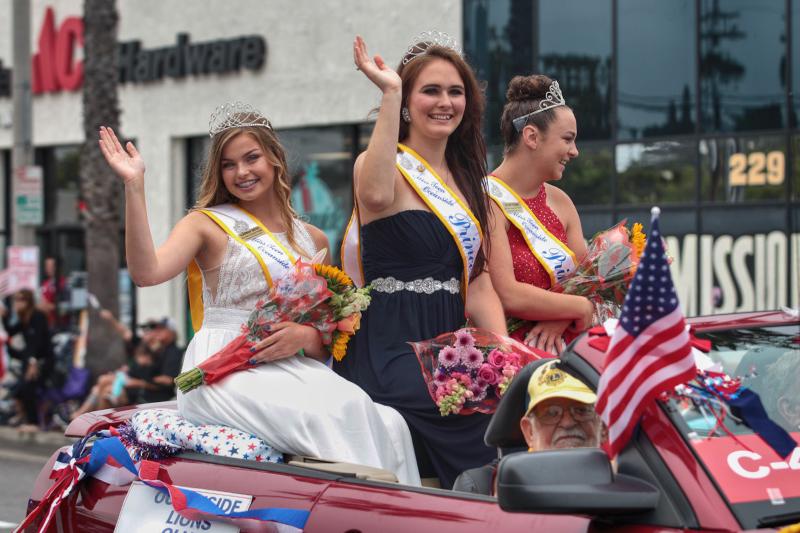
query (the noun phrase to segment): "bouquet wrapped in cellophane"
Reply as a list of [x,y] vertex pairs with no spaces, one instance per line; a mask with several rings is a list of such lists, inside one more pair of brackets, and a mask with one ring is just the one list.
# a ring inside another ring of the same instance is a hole
[[229,343],[224,348],[195,367],[177,376],[174,382],[184,394],[202,385],[209,385],[234,372],[252,368],[250,348],[269,335],[269,326],[282,322],[293,322],[314,327],[320,332],[323,343],[337,361],[344,357],[349,339],[359,327],[361,314],[370,303],[369,286],[358,290],[346,274],[334,266],[306,262],[298,260],[291,271],[274,283],[266,299],[258,302],[242,327],[242,333]]
[[[634,276],[646,243],[646,236],[642,231],[642,224],[635,222],[630,230],[626,226],[626,219],[614,226],[598,233],[589,241],[586,255],[578,264],[573,272],[560,282],[555,283],[549,290],[556,292],[587,297],[594,305],[595,310],[593,320],[593,324],[602,324],[605,320],[618,316],[630,283]],[[529,321],[511,318],[508,323],[509,332],[531,325]]]
[[589,242],[586,255],[580,262],[573,273],[565,279],[551,287],[551,291],[588,297],[595,305],[594,324],[600,324],[609,318],[618,316],[630,283],[634,276],[646,243],[646,236],[642,231],[642,224],[635,222],[630,230],[626,227],[626,219],[611,228],[596,234]]
[[513,339],[477,328],[464,328],[457,331],[443,334],[433,339],[411,343],[420,364],[424,379],[433,400],[439,408],[441,415],[456,414],[467,415],[477,412],[493,414],[500,399],[519,370],[531,361],[552,356],[542,351],[528,347]]

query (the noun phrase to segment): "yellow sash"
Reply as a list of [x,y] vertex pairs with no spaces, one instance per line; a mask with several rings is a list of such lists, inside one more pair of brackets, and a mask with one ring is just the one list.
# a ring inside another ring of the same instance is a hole
[[512,188],[495,176],[489,176],[487,180],[489,194],[507,218],[521,233],[528,247],[547,272],[552,284],[556,284],[576,269],[577,261],[576,257],[570,248],[551,233]]
[[471,271],[481,246],[482,230],[479,223],[469,208],[460,198],[436,173],[424,159],[412,149],[398,142],[401,151],[398,155],[397,167],[410,185],[452,236],[462,258],[463,267],[462,284],[462,294],[465,300]]
[[[272,235],[259,219],[240,206],[233,204],[224,204],[219,206],[198,210],[211,219],[233,239],[250,251],[259,263],[268,287],[272,287],[273,278],[281,278],[296,260],[295,256]],[[190,311],[194,332],[198,331],[203,324],[202,273],[196,261],[192,261],[187,268],[187,282]],[[233,221],[233,227],[228,223]]]

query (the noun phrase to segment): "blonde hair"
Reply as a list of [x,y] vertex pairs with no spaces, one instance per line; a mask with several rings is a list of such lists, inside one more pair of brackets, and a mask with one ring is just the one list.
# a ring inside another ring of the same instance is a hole
[[294,227],[294,220],[299,218],[291,203],[291,188],[285,151],[272,128],[246,126],[227,129],[214,135],[207,155],[196,202],[192,210],[197,210],[225,203],[237,203],[238,199],[228,191],[223,182],[221,168],[222,151],[227,142],[241,134],[250,134],[265,152],[265,156],[274,169],[273,189],[277,196],[281,219],[286,229],[287,240],[292,247],[305,254],[304,250],[296,243]]

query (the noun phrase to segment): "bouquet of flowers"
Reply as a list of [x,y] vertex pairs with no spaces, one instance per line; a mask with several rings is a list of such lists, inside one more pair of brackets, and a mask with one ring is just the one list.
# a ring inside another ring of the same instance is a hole
[[439,408],[441,415],[456,414],[468,415],[476,412],[493,413],[511,381],[521,368],[533,360],[552,356],[507,337],[476,328],[464,328],[452,333],[447,333],[426,341],[410,342],[419,361],[430,395]]
[[334,266],[305,262],[298,260],[292,270],[274,283],[266,299],[258,302],[242,327],[242,333],[221,350],[190,370],[182,373],[175,378],[176,386],[184,393],[203,385],[209,385],[236,371],[252,368],[250,348],[269,335],[269,326],[282,322],[292,322],[312,326],[320,332],[323,343],[337,361],[344,357],[349,339],[359,327],[361,314],[370,303],[369,287],[357,289],[346,274]]
[[[567,278],[553,285],[550,290],[556,292],[587,297],[595,305],[594,324],[601,324],[609,318],[618,316],[630,283],[634,276],[646,243],[646,236],[642,230],[642,224],[635,222],[630,230],[626,226],[626,219],[611,228],[597,233],[589,242],[586,255]],[[532,323],[520,319],[512,318],[508,322],[509,333]]]

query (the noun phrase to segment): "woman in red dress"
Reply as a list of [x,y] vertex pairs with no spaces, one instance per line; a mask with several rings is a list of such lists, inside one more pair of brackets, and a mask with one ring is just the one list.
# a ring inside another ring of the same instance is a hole
[[586,253],[586,247],[577,210],[567,194],[548,182],[560,180],[567,164],[579,154],[576,144],[577,128],[575,116],[564,100],[557,82],[542,74],[511,79],[501,120],[501,129],[505,145],[503,162],[491,173],[489,189],[494,201],[489,268],[494,286],[501,300],[507,316],[534,322],[533,326],[517,330],[511,335],[533,346],[555,354],[564,348],[563,336],[571,331],[586,329],[591,323],[593,307],[587,298],[548,291],[553,282],[563,278]]

